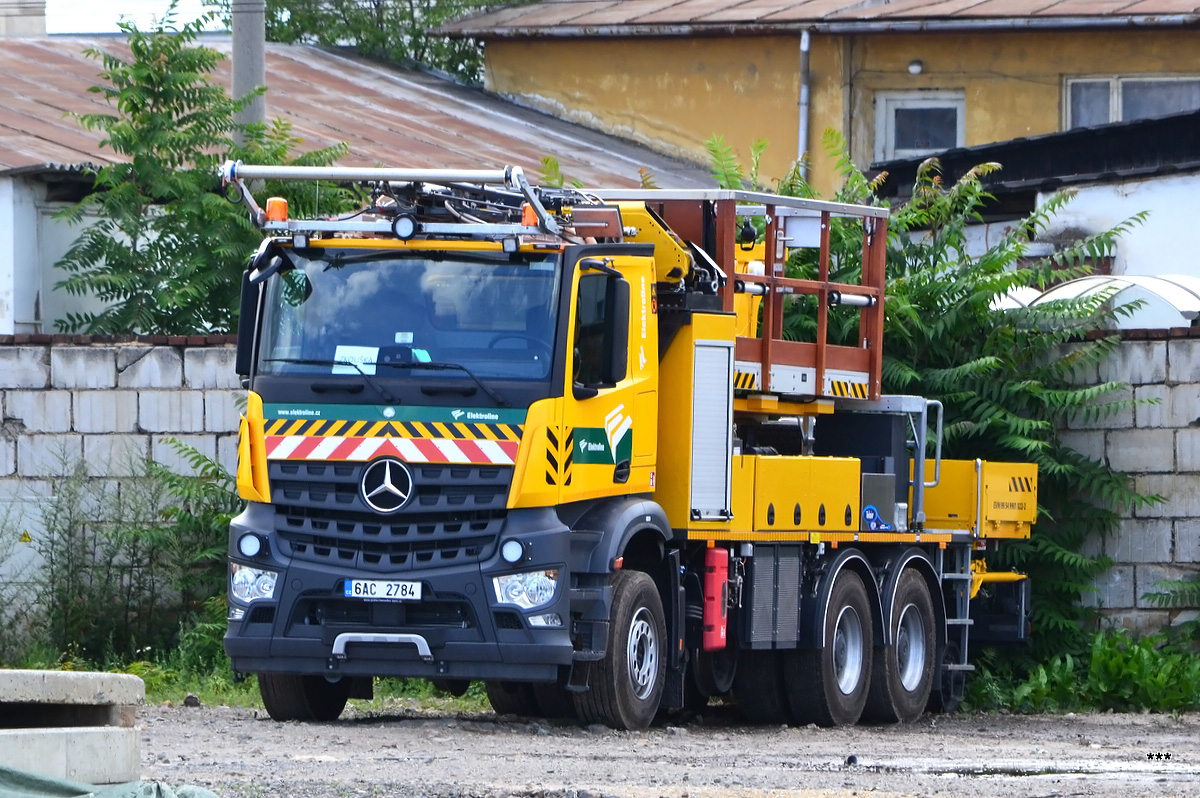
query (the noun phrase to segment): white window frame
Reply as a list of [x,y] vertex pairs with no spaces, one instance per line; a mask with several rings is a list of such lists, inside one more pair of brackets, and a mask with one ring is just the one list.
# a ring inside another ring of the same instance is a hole
[[921,156],[940,151],[939,149],[896,149],[894,142],[894,111],[905,108],[938,108],[953,107],[956,112],[957,129],[955,136],[955,147],[965,146],[965,90],[931,90],[927,91],[876,91],[875,96],[875,162]]
[[1064,81],[1062,99],[1062,127],[1063,131],[1073,129],[1071,115],[1071,86],[1077,83],[1109,82],[1109,123],[1124,121],[1123,97],[1121,89],[1124,83],[1151,82],[1200,81],[1200,74],[1143,74],[1132,75],[1095,75],[1066,77]]

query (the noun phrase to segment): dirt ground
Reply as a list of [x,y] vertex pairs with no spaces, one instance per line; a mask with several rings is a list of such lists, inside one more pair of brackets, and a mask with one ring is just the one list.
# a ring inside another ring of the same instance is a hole
[[910,725],[829,729],[748,726],[732,708],[713,706],[698,716],[674,719],[645,732],[618,732],[599,726],[478,714],[466,716],[399,706],[375,713],[348,709],[337,723],[274,723],[261,710],[221,707],[145,707],[139,710],[144,779],[204,786],[223,796],[293,796],[297,798],[368,796],[438,797],[545,796],[556,798],[742,798],[889,795],[1030,798],[1041,796],[1200,796],[1200,716],[1195,715],[927,716]]

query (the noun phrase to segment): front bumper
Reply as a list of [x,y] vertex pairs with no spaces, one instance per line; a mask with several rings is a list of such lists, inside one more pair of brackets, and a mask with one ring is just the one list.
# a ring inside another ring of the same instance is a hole
[[[241,619],[231,620],[223,643],[235,671],[421,678],[553,680],[572,659],[569,556],[570,533],[551,510],[514,510],[506,517],[498,541],[516,538],[525,544],[525,559],[514,565],[501,559],[498,544],[483,560],[459,565],[431,565],[394,574],[356,572],[351,568],[285,558],[271,528],[272,508],[253,504],[231,524],[231,561],[279,571],[274,597],[241,604],[231,600],[231,606],[245,611]],[[559,569],[558,585],[551,603],[530,611],[498,602],[491,582],[494,575],[544,568]],[[422,583],[422,597],[420,601],[372,602],[344,597],[343,583],[350,578],[397,579]],[[268,541],[262,553],[250,560],[237,554],[236,540],[249,531]],[[527,617],[557,613],[561,627],[531,627]]]

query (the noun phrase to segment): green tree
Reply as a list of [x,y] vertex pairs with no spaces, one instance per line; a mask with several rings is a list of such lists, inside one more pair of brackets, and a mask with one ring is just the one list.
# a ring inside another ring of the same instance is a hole
[[[482,50],[478,43],[468,39],[453,39],[428,32],[447,21],[503,5],[514,5],[532,0],[381,0],[266,0],[266,34],[269,41],[288,43],[307,43],[328,46],[352,46],[360,55],[400,63],[415,63],[444,71],[466,82],[478,82],[482,71]],[[212,6],[219,8],[228,23],[232,3],[228,0],[213,0]]]
[[[113,107],[113,112],[79,115],[82,126],[102,133],[101,147],[112,149],[118,161],[95,172],[95,191],[59,216],[85,228],[58,265],[68,275],[56,285],[72,295],[94,297],[105,305],[102,310],[75,313],[55,322],[59,330],[98,333],[184,334],[231,331],[235,327],[241,274],[247,257],[261,238],[242,209],[223,197],[216,168],[226,157],[258,163],[328,164],[346,152],[344,144],[295,157],[291,152],[299,143],[285,122],[241,127],[233,118],[247,98],[232,99],[210,77],[223,55],[195,42],[206,18],[175,28],[173,3],[161,26],[146,33],[130,23],[120,23],[131,53],[128,59],[89,48],[86,54],[101,61],[103,84],[90,87]],[[331,191],[324,196],[335,206],[342,195]],[[241,131],[245,144],[235,145],[233,135]]]
[[[942,180],[936,158],[922,165],[909,200],[892,209],[889,224],[883,375],[883,393],[920,395],[941,401],[945,407],[944,452],[947,457],[1034,462],[1039,466],[1039,522],[1030,540],[1008,542],[988,558],[991,568],[1024,570],[1034,581],[1034,647],[1038,657],[1087,650],[1087,612],[1078,602],[1094,576],[1108,566],[1107,559],[1079,553],[1088,534],[1113,530],[1122,507],[1156,501],[1136,493],[1129,478],[1067,447],[1057,433],[1073,420],[1108,415],[1128,406],[1120,383],[1080,384],[1083,373],[1113,352],[1119,339],[1103,331],[1130,308],[1111,307],[1108,294],[1023,307],[1008,307],[1003,301],[1012,289],[1024,286],[1047,287],[1053,282],[1089,274],[1091,260],[1110,253],[1118,237],[1142,219],[1141,214],[1101,233],[1077,241],[1045,257],[1029,257],[1028,245],[1071,198],[1063,193],[1012,225],[1011,232],[978,257],[968,255],[967,230],[991,198],[981,180],[1001,166],[982,163],[949,187]],[[861,227],[855,221],[835,219],[831,231],[830,280],[854,283],[861,280]],[[844,179],[834,201],[878,205],[875,193],[886,174],[871,182],[852,164],[841,136],[831,130],[824,140]],[[791,301],[784,319],[785,338],[812,341],[816,334],[816,306],[812,296]],[[715,174],[724,187],[741,188],[742,169],[724,143],[713,138],[709,147]],[[858,341],[858,314],[852,309],[830,309],[828,341],[852,346]],[[796,250],[786,265],[787,277],[816,279],[816,250]],[[795,166],[779,184],[780,194],[814,197],[815,192]]]

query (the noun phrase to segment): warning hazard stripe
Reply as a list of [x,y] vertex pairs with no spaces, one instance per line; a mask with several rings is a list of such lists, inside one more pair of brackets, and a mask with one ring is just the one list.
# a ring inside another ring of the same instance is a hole
[[394,456],[411,463],[440,463],[514,465],[520,441],[498,440],[474,440],[439,438],[359,437],[279,435],[267,435],[266,440],[267,459],[273,460],[350,461],[363,461],[386,455]]
[[859,383],[846,381],[830,380],[829,383],[830,393],[835,397],[863,399],[867,398],[867,385],[864,383]]
[[521,425],[430,421],[389,421],[299,420],[282,419],[269,421],[265,426],[266,436],[285,437],[369,437],[427,439],[485,440],[519,442],[521,435]]
[[1032,478],[1028,477],[1012,476],[1009,488],[1011,492],[1033,492],[1033,482]]
[[743,372],[735,371],[734,378],[734,390],[754,390],[758,388],[758,380],[757,375],[752,372]]

